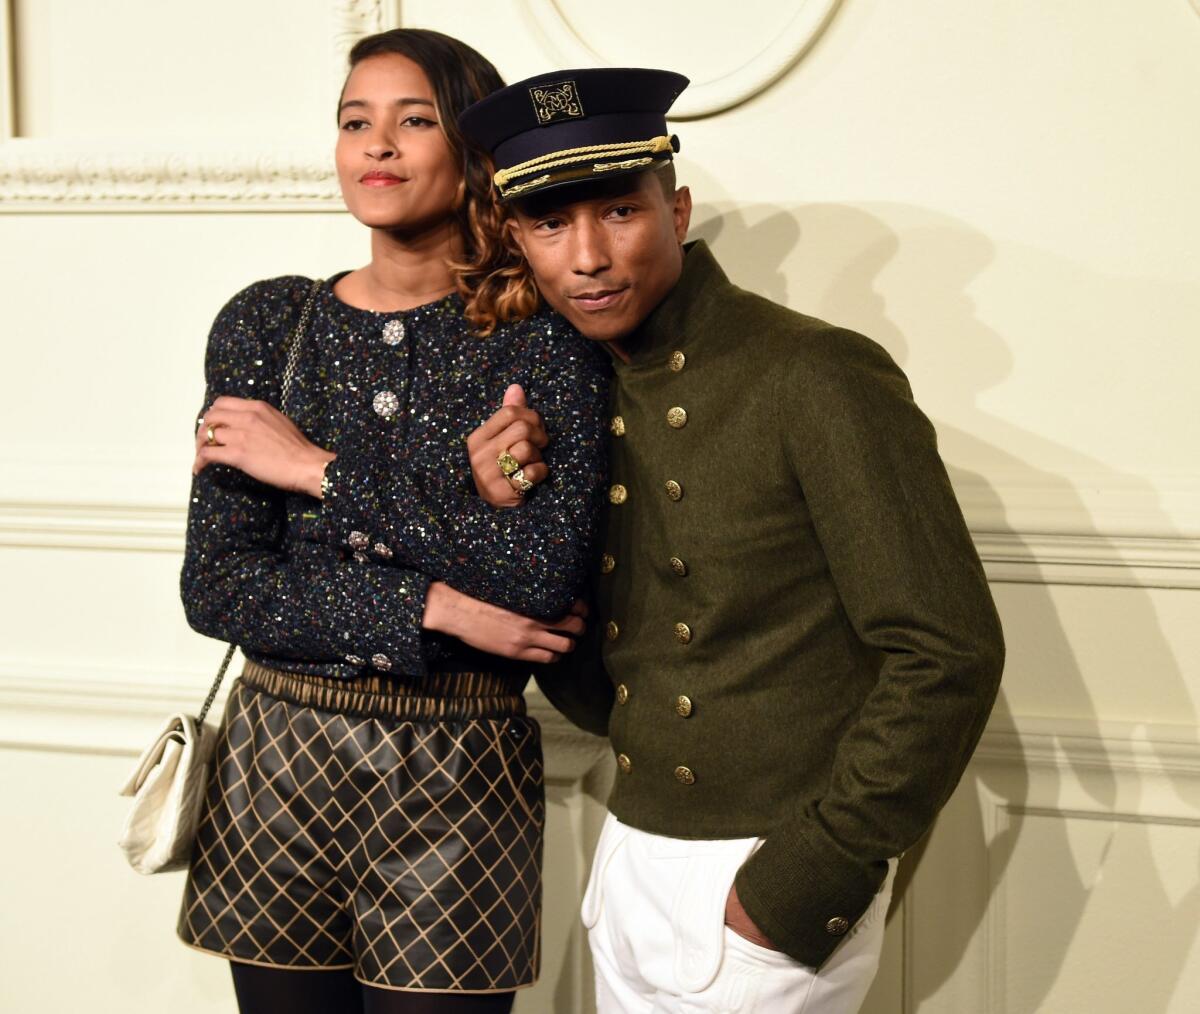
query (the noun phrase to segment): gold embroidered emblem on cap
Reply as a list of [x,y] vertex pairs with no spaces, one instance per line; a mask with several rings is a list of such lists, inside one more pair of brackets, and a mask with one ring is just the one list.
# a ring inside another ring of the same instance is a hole
[[576,83],[572,79],[549,84],[536,86],[529,89],[534,111],[540,125],[544,125],[561,120],[583,118],[585,114],[580,99]]
[[637,168],[642,166],[651,164],[654,160],[651,156],[641,158],[625,160],[617,162],[601,163],[594,163],[592,169],[593,173],[598,173],[608,171]]
[[541,185],[551,179],[551,174],[546,174],[524,183],[510,186],[506,188],[502,188],[504,197],[511,196]]

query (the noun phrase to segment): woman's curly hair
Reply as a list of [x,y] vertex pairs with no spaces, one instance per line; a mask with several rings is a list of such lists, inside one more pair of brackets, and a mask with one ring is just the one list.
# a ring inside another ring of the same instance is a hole
[[442,33],[421,29],[394,29],[360,39],[349,52],[349,67],[378,54],[397,54],[409,58],[423,70],[433,90],[440,125],[454,157],[461,163],[462,179],[456,212],[463,242],[463,259],[451,264],[467,317],[481,337],[489,336],[500,322],[523,318],[537,310],[541,299],[531,274],[506,227],[507,215],[495,198],[492,185],[493,167],[488,156],[468,144],[457,127],[458,116],[470,105],[505,86],[496,68],[472,47]]

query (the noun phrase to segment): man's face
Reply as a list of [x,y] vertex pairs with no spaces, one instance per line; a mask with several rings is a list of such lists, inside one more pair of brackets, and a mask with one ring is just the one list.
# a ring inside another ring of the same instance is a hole
[[681,187],[668,198],[655,172],[644,172],[610,181],[600,186],[547,192],[517,206],[510,227],[533,272],[537,284],[546,302],[591,340],[612,341],[627,336],[649,315],[676,283],[682,270],[682,243],[686,235],[691,211],[690,193]]

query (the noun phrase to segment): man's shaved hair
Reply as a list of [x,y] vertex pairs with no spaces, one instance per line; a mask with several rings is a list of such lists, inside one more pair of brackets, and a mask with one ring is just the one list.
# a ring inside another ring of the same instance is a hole
[[674,197],[677,187],[676,173],[673,160],[668,160],[653,169],[662,188],[665,197],[669,200]]
[[[553,212],[575,202],[630,193],[637,189],[637,180],[643,173],[635,176],[624,175],[601,180],[586,180],[564,187],[555,187],[515,200],[511,206],[521,214],[531,218],[536,218]],[[677,189],[676,172],[672,161],[668,160],[651,170],[659,184],[667,202],[673,201]]]

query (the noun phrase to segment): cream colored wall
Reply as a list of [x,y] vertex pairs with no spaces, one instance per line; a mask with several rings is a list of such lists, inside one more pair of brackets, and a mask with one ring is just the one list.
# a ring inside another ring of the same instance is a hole
[[[793,307],[863,330],[893,351],[932,418],[1003,614],[1011,654],[1001,701],[975,761],[930,839],[907,857],[871,1014],[1188,1011],[1200,1004],[1200,751],[1196,702],[1200,687],[1200,476],[1195,401],[1200,315],[1200,134],[1200,12],[1186,0],[1010,0],[1002,5],[872,0],[634,2],[409,0],[402,7],[366,0],[209,0],[205,4],[7,0],[10,30],[0,43],[0,320],[5,368],[0,377],[0,764],[9,807],[1,853],[0,1010],[233,1010],[224,967],[173,941],[180,877],[137,878],[112,845],[124,806],[112,793],[162,711],[198,701],[221,649],[187,630],[175,597],[191,435],[207,324],[229,294],[255,278],[291,272],[325,274],[365,259],[364,235],[341,211],[328,173],[329,113],[347,41],[399,19],[456,33],[492,57],[508,79],[580,63],[669,66],[691,74],[679,169],[698,203],[693,235],[707,237],[735,280]],[[603,800],[604,750],[544,714],[551,773],[545,979],[519,1003],[522,1012],[585,1010],[588,973],[574,911]]]

